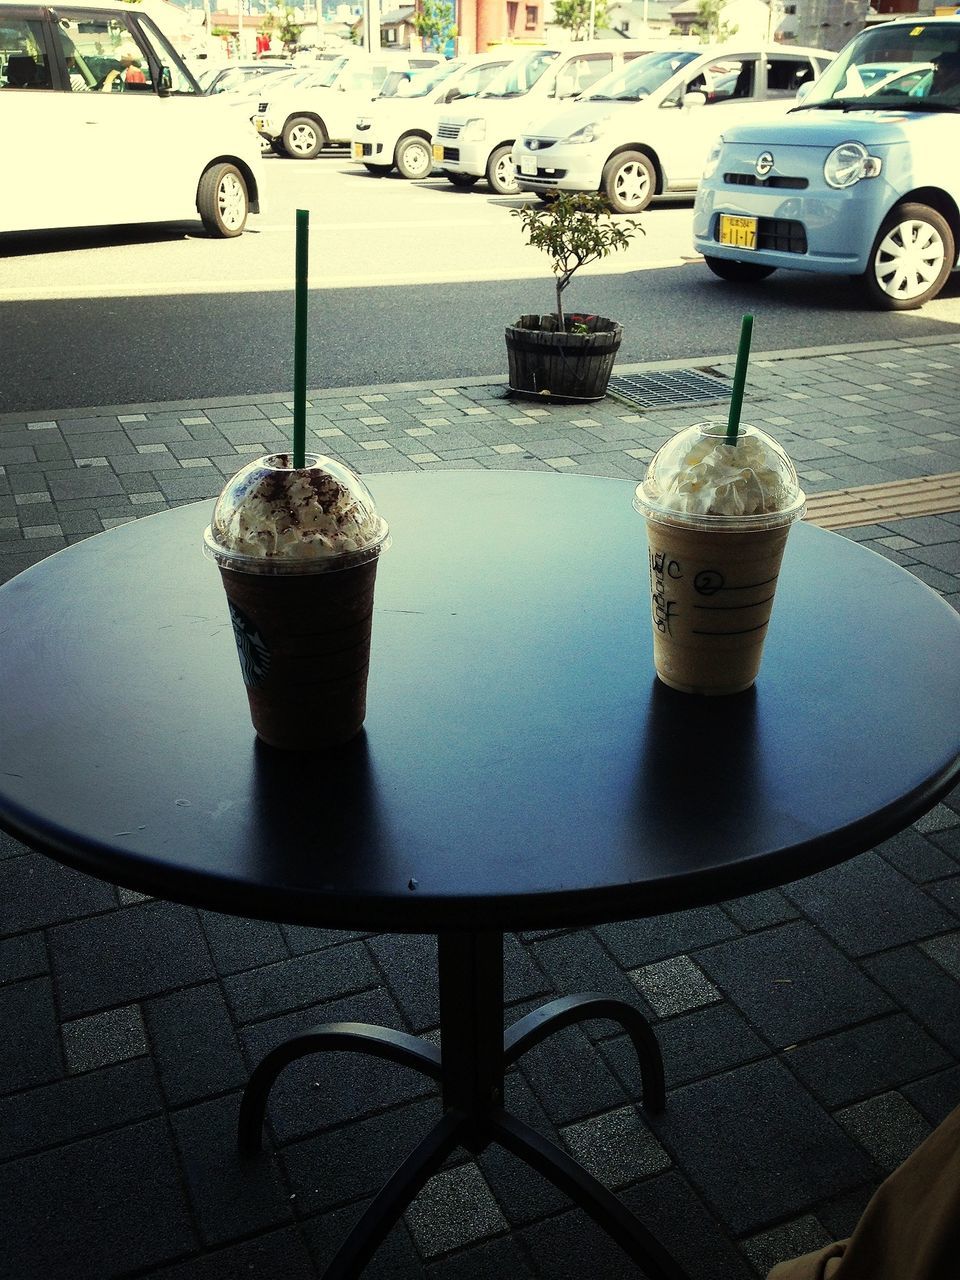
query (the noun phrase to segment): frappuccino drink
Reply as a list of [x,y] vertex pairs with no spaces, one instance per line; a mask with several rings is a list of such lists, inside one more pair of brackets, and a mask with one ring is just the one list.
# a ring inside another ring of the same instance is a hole
[[204,535],[205,550],[218,564],[226,594],[254,729],[265,743],[291,750],[312,750],[342,743],[358,733],[364,721],[375,581],[379,555],[388,546],[388,531],[365,484],[345,466],[322,456],[306,456],[303,468],[294,468],[289,454],[274,454],[250,463],[228,481],[215,505],[211,523]]
[[757,677],[787,536],[792,523],[803,515],[806,503],[793,464],[772,437],[751,426],[741,425],[735,443],[728,442],[726,425],[719,422],[698,424],[678,434],[658,451],[637,491],[633,506],[646,517],[655,669],[662,682],[683,692],[709,695],[732,694],[749,688]]

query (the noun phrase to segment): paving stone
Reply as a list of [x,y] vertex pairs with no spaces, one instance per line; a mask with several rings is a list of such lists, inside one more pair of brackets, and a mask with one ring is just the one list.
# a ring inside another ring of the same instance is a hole
[[632,1101],[595,1046],[581,1029],[572,1027],[551,1035],[548,1039],[528,1050],[519,1060],[519,1067],[546,1113],[554,1123],[561,1126],[584,1118],[593,1112],[612,1109]]
[[294,1217],[292,1203],[274,1158],[268,1152],[256,1157],[240,1157],[237,1152],[236,1138],[239,1095],[228,1096],[173,1112],[170,1117],[187,1184],[190,1201],[201,1238],[206,1245],[221,1244],[239,1236],[281,1225]]
[[219,984],[206,983],[144,1001],[143,1009],[158,1077],[168,1104],[178,1106],[246,1084],[248,1074]]
[[952,1061],[951,1055],[906,1014],[899,1013],[788,1049],[782,1060],[830,1111],[947,1067]]
[[220,913],[201,911],[200,920],[219,973],[229,974],[288,958],[289,953],[284,936],[279,925],[271,922],[248,920]]
[[723,905],[726,912],[744,930],[755,930],[786,922],[797,918],[798,914],[797,908],[778,890],[771,889],[728,901]]
[[314,1280],[317,1274],[312,1258],[298,1230],[290,1226],[223,1249],[197,1256],[186,1262],[150,1272],[150,1280],[238,1280],[242,1277],[248,1280]]
[[361,943],[350,943],[324,952],[308,954],[225,977],[223,983],[226,998],[234,1016],[242,1023],[252,1021],[379,985],[380,978]]
[[160,1113],[163,1104],[151,1062],[146,1057],[113,1065],[100,1070],[33,1088],[0,1099],[0,1132],[3,1136],[2,1154],[5,1160],[46,1148],[51,1148]]
[[612,1189],[625,1186],[641,1178],[664,1171],[672,1163],[670,1158],[644,1123],[634,1106],[627,1106],[562,1129],[563,1141],[575,1159],[602,1183]]
[[937,1125],[960,1104],[960,1063],[949,1067],[945,1070],[901,1087],[900,1092],[928,1121],[933,1126]]
[[957,983],[936,963],[916,947],[908,946],[865,960],[863,966],[866,972],[898,1001],[937,1041],[945,1046],[956,1058],[960,1056],[960,990]]
[[941,803],[937,805],[913,824],[917,831],[927,834],[960,827],[960,816],[946,805]]
[[368,935],[358,931],[348,931],[291,925],[279,925],[280,929],[287,946],[292,954],[296,955],[327,949],[351,941],[360,939]]
[[697,955],[698,964],[771,1043],[781,1047],[833,1031],[891,1009],[890,999],[806,922],[796,922],[702,950]]
[[839,1194],[862,1182],[872,1170],[868,1156],[840,1130],[780,1063],[770,1058],[670,1092],[666,1114],[648,1119],[651,1127],[729,1229],[737,1235],[756,1232],[809,1207],[826,1196]]
[[408,935],[382,934],[369,939],[368,945],[384,976],[388,989],[402,1011],[408,1028],[417,1033],[439,1024],[439,1002],[437,980],[437,945],[435,937],[426,935]]
[[[545,973],[559,994],[570,995],[584,991],[599,991],[609,996],[619,998],[635,1006],[640,1006],[636,987],[613,960],[592,930],[579,930],[572,933],[534,943],[530,949],[532,956]],[[610,1033],[610,1025],[605,1024],[587,1024],[590,1032]]]
[[921,950],[940,965],[954,980],[960,982],[960,932],[947,935],[920,943]]
[[506,1231],[507,1224],[489,1188],[477,1167],[471,1163],[452,1169],[441,1170],[430,1179],[404,1215],[420,1253],[429,1258]]
[[25,856],[9,858],[0,863],[0,935],[15,933],[115,908],[116,900],[112,886],[56,862],[40,854],[26,852]]
[[195,911],[166,903],[148,902],[54,928],[49,933],[51,955],[61,1011],[66,1018],[108,1007],[124,1004],[214,977],[214,970]]
[[843,949],[856,956],[900,945],[919,936],[927,936],[950,929],[956,922],[939,904],[874,853],[869,853],[787,886],[784,892]]
[[822,1225],[814,1216],[807,1214],[766,1232],[761,1233],[743,1242],[742,1247],[759,1275],[766,1276],[769,1270],[778,1263],[796,1258],[832,1243],[832,1238]]
[[144,1055],[148,1052],[142,1016],[138,1005],[128,1006],[64,1023],[61,1029],[67,1066],[70,1072],[76,1074]]
[[[363,1269],[363,1280],[420,1280],[425,1274],[420,1256],[415,1248],[405,1223],[401,1217]],[[317,1275],[323,1275],[335,1254],[367,1206],[368,1202],[358,1202],[306,1221],[301,1228],[317,1266]]]
[[[492,1143],[476,1160],[506,1219],[511,1226],[525,1225],[547,1215],[562,1212],[569,1207],[569,1199],[551,1181],[532,1172],[531,1167],[496,1143]],[[563,1148],[560,1133],[546,1114],[521,1072],[512,1069],[506,1077],[504,1095],[507,1112],[532,1126],[538,1134]]]
[[8,1092],[57,1079],[63,1074],[60,1042],[51,981],[48,977],[40,977],[0,987],[0,1024],[6,1031],[0,1038],[0,1090]]
[[0,985],[46,974],[48,968],[47,954],[42,935],[36,932],[0,940]]
[[911,827],[878,845],[875,851],[897,869],[916,883],[923,883],[956,873],[960,868],[955,860],[933,840],[926,838]]
[[515,1240],[509,1237],[502,1237],[458,1252],[425,1268],[423,1274],[430,1280],[488,1280],[492,1277],[508,1277],[512,1280],[524,1280],[537,1274]]
[[80,1277],[110,1278],[170,1261],[196,1246],[165,1122],[158,1118],[61,1146],[52,1151],[15,1160],[0,1166],[0,1200],[5,1206],[4,1261],[6,1274],[19,1280],[76,1280]]
[[[667,1088],[671,1089],[692,1081],[769,1055],[768,1047],[733,1008],[726,1004],[719,1004],[656,1023],[655,1031],[663,1059]],[[620,1036],[603,1044],[602,1052],[626,1087],[629,1096],[637,1100],[642,1097],[642,1082],[637,1055],[628,1036]]]
[[907,1100],[897,1092],[888,1092],[836,1112],[835,1118],[848,1134],[866,1150],[884,1173],[890,1174],[915,1150],[931,1131],[931,1126]]
[[671,913],[661,917],[620,922],[598,926],[594,931],[622,967],[631,969],[668,957],[693,951],[700,947],[737,936],[739,932],[719,907],[712,906],[693,910]]

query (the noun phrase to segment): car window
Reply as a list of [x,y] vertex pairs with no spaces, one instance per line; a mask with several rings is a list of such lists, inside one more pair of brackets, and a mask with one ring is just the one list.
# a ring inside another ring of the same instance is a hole
[[701,68],[687,83],[685,92],[699,92],[705,95],[707,105],[715,105],[728,101],[756,97],[756,59],[738,59],[724,58]]
[[149,50],[156,65],[170,71],[170,92],[177,95],[197,95],[198,91],[197,86],[182,69],[179,58],[163,34],[145,18],[138,22],[138,37]]
[[52,89],[50,69],[44,50],[41,24],[35,20],[4,15],[0,17],[0,87],[7,89]]
[[559,55],[556,50],[542,50],[530,54],[515,62],[511,63],[495,76],[483,92],[483,97],[508,98],[523,96],[542,77]]
[[695,60],[700,55],[694,50],[681,52],[670,50],[641,56],[631,61],[628,66],[596,83],[586,97],[593,101],[638,101],[666,84],[682,67]]
[[591,53],[570,59],[557,73],[555,92],[557,97],[569,97],[585,92],[613,70],[613,56],[609,53]]
[[127,91],[148,91],[153,88],[152,74],[146,54],[133,39],[125,24],[113,15],[72,10],[70,16],[59,18],[59,34],[68,73],[70,90],[121,93]]
[[804,99],[802,109],[830,107],[843,111],[874,110],[880,104],[907,111],[960,111],[960,24],[919,20],[915,23],[868,27],[851,41],[822,75]]
[[470,97],[482,92],[490,83],[495,75],[509,63],[491,63],[471,68],[463,73],[462,77],[456,82],[457,94],[462,97]]
[[808,58],[791,57],[778,55],[769,55],[767,61],[767,97],[772,98],[787,98],[795,96],[801,84],[809,82],[816,78],[817,70]]

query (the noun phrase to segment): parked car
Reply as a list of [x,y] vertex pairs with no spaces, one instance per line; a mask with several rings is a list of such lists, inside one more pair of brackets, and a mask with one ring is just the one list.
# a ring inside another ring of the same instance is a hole
[[817,77],[834,55],[825,51],[778,45],[766,50],[742,43],[701,48],[680,44],[646,55],[601,81],[564,110],[545,110],[527,124],[513,147],[512,161],[520,189],[548,197],[558,191],[601,191],[615,212],[638,213],[655,197],[695,192],[711,142],[727,123],[784,113],[795,104],[798,86]]
[[[960,17],[912,16],[865,28],[847,44],[830,67],[786,118],[725,129],[707,161],[694,208],[694,243],[715,275],[730,281],[757,281],[782,268],[858,276],[872,305],[889,310],[914,309],[938,294],[956,265],[960,238],[960,173],[954,160],[960,140]],[[902,70],[870,85],[861,68],[890,63]]]
[[326,145],[349,142],[357,115],[362,106],[376,96],[390,71],[432,67],[444,61],[440,55],[393,53],[374,54],[357,49],[322,64],[321,76],[305,85],[284,88],[274,96],[267,87],[253,117],[254,127],[280,154],[302,160],[313,159]]
[[0,0],[0,100],[4,127],[0,135],[0,232],[182,220],[199,215],[211,235],[233,237],[244,231],[249,211],[259,212],[261,164],[257,140],[248,122],[223,108],[219,99],[206,97],[167,38],[146,11],[115,0],[57,4],[56,9],[28,0]]
[[600,40],[537,48],[524,54],[504,68],[466,107],[442,112],[432,139],[433,160],[453,185],[470,186],[483,177],[496,194],[515,194],[518,190],[511,155],[514,142],[530,117],[555,100],[575,97],[601,79],[647,51],[645,44],[620,38],[616,40]]
[[288,61],[272,61],[247,64],[236,63],[202,68],[197,75],[197,79],[204,94],[214,94],[234,91],[265,75],[281,71],[292,69],[294,64]]
[[406,84],[399,84],[389,96],[383,92],[365,107],[362,115],[357,119],[352,137],[352,156],[374,174],[382,176],[395,167],[404,178],[415,180],[429,176],[433,169],[431,141],[443,105],[475,96],[487,86],[494,75],[512,60],[501,51],[492,50],[410,74]]

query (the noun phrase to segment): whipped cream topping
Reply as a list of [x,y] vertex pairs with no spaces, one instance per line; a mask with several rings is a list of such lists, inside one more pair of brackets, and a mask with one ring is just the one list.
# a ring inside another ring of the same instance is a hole
[[363,550],[382,542],[387,527],[377,512],[368,490],[347,468],[325,457],[307,457],[307,467],[293,470],[290,455],[276,454],[248,465],[228,481],[216,503],[209,533],[221,549],[244,556],[268,559],[317,559]]
[[787,509],[795,503],[799,491],[791,464],[769,437],[747,432],[734,444],[728,444],[718,435],[703,435],[694,439],[672,459],[669,473],[664,475],[664,468],[658,468],[656,478],[658,488],[657,505],[663,509],[692,514],[736,517],[769,514]]

